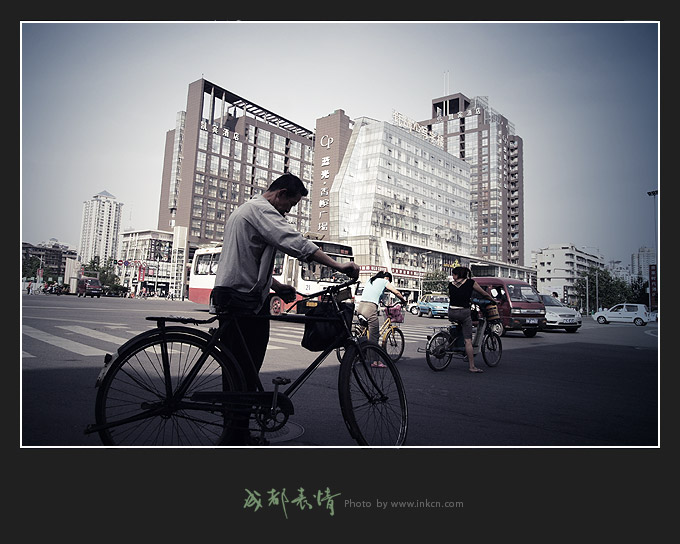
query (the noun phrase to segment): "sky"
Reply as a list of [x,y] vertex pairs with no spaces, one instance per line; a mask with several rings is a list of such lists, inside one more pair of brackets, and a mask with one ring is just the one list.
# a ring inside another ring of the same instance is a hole
[[188,84],[202,77],[311,130],[317,119],[342,108],[351,119],[363,116],[390,121],[394,109],[415,120],[430,119],[432,99],[459,92],[469,97],[487,96],[491,107],[511,121],[524,142],[525,265],[531,265],[531,251],[553,244],[572,244],[626,265],[641,246],[656,247],[657,200],[646,193],[659,187],[659,25],[655,22],[380,22],[154,22],[22,22],[21,27],[21,241],[37,244],[53,238],[76,249],[79,242],[83,202],[105,189],[123,203],[123,229],[155,229],[157,225],[165,136],[174,127],[176,114],[185,108]]

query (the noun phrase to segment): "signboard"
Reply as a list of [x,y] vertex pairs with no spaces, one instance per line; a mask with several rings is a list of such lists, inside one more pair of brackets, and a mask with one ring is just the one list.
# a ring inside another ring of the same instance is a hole
[[417,122],[408,118],[399,112],[393,110],[393,120],[395,125],[399,127],[408,129],[411,132],[415,132],[423,138],[438,147],[442,149],[444,148],[444,140],[443,136],[435,133],[427,129],[427,127],[422,126]]

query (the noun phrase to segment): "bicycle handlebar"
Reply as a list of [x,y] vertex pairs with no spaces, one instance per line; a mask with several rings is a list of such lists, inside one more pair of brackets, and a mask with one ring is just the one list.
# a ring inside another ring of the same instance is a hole
[[334,285],[329,286],[318,292],[314,293],[306,294],[296,291],[297,294],[302,296],[305,299],[311,298],[327,294],[337,293],[343,289],[352,285],[358,283],[358,279],[351,279],[347,281],[340,284]]

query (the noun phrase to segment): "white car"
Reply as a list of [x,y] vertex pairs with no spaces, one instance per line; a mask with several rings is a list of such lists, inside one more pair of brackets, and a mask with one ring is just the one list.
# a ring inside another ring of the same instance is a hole
[[646,305],[640,304],[623,303],[615,305],[610,309],[599,311],[593,314],[593,319],[602,325],[610,322],[620,322],[633,323],[638,326],[645,326],[651,319]]
[[408,303],[406,310],[412,314],[415,315],[419,314],[418,313],[418,303],[416,302],[410,302],[412,303]]
[[547,295],[539,295],[545,307],[546,329],[564,329],[569,333],[575,333],[582,324],[582,318],[580,313],[576,310],[565,305],[554,297]]

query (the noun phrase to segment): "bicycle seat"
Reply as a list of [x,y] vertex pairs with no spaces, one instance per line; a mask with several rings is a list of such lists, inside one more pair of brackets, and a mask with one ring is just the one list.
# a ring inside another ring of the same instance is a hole
[[368,327],[368,322],[367,318],[360,314],[357,314],[358,320],[360,324],[360,325]]

